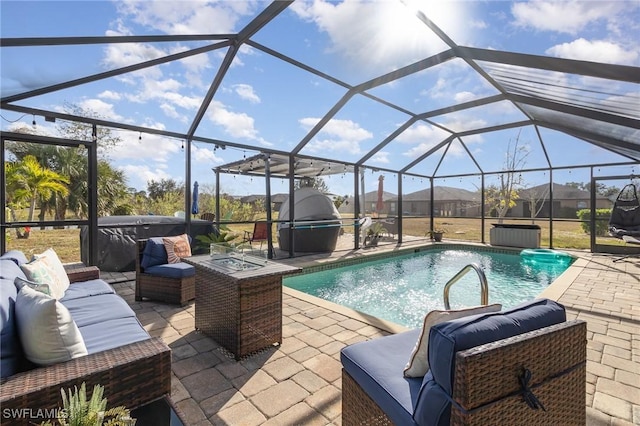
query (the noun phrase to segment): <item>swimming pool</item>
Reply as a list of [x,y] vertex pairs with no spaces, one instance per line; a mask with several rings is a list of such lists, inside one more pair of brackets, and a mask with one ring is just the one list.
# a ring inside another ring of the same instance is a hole
[[[504,309],[535,297],[568,268],[570,262],[531,262],[517,254],[470,249],[433,249],[305,274],[284,278],[283,285],[367,314],[412,328],[421,326],[425,313],[435,309],[444,309],[443,294],[444,286],[457,272],[470,263],[477,263],[485,272],[489,286],[489,303],[502,303]],[[478,275],[471,271],[450,288],[451,309],[480,305],[480,288]]]

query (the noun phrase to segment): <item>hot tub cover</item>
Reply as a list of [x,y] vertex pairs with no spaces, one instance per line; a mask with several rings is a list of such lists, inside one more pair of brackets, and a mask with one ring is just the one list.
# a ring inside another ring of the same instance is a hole
[[[135,270],[136,247],[136,240],[162,236],[173,236],[182,234],[186,232],[186,224],[184,219],[170,216],[140,215],[142,216],[111,216],[98,218],[98,257],[95,264],[102,270],[116,272],[131,271]],[[197,235],[205,235],[217,231],[212,222],[193,218],[191,222],[191,229],[189,234],[192,240],[192,254],[200,254],[196,239]],[[81,261],[85,264],[89,263],[89,231],[87,226],[80,226]]]
[[[311,187],[303,187],[293,192],[294,202],[294,221],[302,221],[340,220],[341,216],[330,197]],[[289,196],[283,203],[279,212],[279,220],[290,220],[289,209]],[[288,228],[290,224],[284,223],[279,223],[277,229]]]

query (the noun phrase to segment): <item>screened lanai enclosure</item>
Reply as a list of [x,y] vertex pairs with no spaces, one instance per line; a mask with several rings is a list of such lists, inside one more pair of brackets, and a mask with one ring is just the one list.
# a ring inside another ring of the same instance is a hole
[[[67,261],[80,260],[79,228],[87,229],[83,260],[94,265],[98,256],[99,217],[164,215],[183,218],[186,230],[203,214],[238,244],[256,221],[267,221],[272,230],[267,241],[269,256],[298,256],[294,233],[339,227],[338,250],[368,249],[364,234],[373,229],[382,236],[377,244],[430,241],[431,231],[442,230],[447,240],[489,243],[494,224],[540,227],[540,245],[619,253],[631,249],[606,232],[613,203],[624,185],[637,184],[640,171],[640,5],[634,1],[606,2],[509,2],[329,1],[265,2],[31,2],[1,2],[1,85],[3,182],[0,251],[62,244],[72,235]],[[295,190],[311,184],[333,201],[340,217],[296,220]],[[287,219],[278,215],[286,202]]]

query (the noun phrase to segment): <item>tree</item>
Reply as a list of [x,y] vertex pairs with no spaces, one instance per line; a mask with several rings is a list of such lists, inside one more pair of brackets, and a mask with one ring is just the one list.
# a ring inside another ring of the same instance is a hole
[[[17,164],[15,170],[12,170],[11,185],[14,189],[13,194],[16,199],[26,199],[29,203],[28,221],[32,221],[38,198],[47,199],[58,194],[67,195],[69,191],[67,187],[70,179],[40,165],[36,158],[32,156],[27,156]],[[29,235],[27,231],[26,238]]]
[[116,210],[125,211],[129,210],[126,202],[128,198],[127,181],[123,171],[116,169],[105,159],[98,160],[98,185],[97,204],[98,216],[107,216],[113,214]]
[[306,177],[297,181],[296,181],[294,185],[294,189],[299,189],[305,187],[310,187],[315,189],[322,193],[326,194],[330,192],[328,186],[322,177]]
[[532,223],[534,223],[535,219],[542,209],[544,205],[544,201],[547,197],[549,193],[549,185],[545,185],[534,188],[530,188],[527,192],[527,199],[529,203],[529,210]]
[[[598,182],[596,185],[596,194],[606,197],[616,195],[622,190],[615,186],[608,186],[602,183]],[[590,192],[591,188],[591,182],[568,182],[564,185],[571,187]]]
[[518,198],[518,190],[522,185],[522,175],[518,172],[524,168],[529,152],[526,146],[520,144],[520,138],[521,131],[519,131],[515,139],[511,139],[508,144],[502,171],[503,171],[499,176],[499,181],[498,185],[491,185],[486,188],[485,193],[485,198],[486,202],[492,209],[496,213],[500,224],[510,208],[514,207]]
[[[21,187],[19,177],[17,173],[18,165],[19,163],[15,161],[7,161],[5,164],[5,175],[6,182],[5,186],[7,195],[6,203],[7,203],[6,209],[10,215],[13,222],[17,222],[16,210],[24,208],[27,204],[26,197],[26,193],[20,191]],[[28,234],[24,228],[15,228],[16,235],[18,239],[27,238]]]
[[[11,142],[6,144],[7,150],[13,154],[17,160],[21,160],[30,155],[35,157],[42,166],[54,171],[61,175],[66,176],[69,181],[68,192],[65,196],[59,193],[54,197],[40,198],[40,220],[44,222],[44,215],[46,211],[55,211],[55,220],[65,220],[67,210],[71,210],[79,218],[87,217],[88,211],[88,158],[85,150],[76,148],[27,142]],[[98,201],[102,206],[98,207],[98,211],[108,215],[109,209],[105,210],[105,206],[116,206],[122,202],[122,190],[114,190],[114,186],[118,186],[127,181],[123,173],[115,173],[111,164],[107,167],[104,162],[108,162],[108,154],[111,149],[121,142],[121,138],[113,133],[111,129],[103,127],[97,127],[97,141],[99,158],[98,173]],[[58,121],[56,127],[59,137],[72,140],[85,141],[93,141],[93,126],[89,124],[65,121]],[[90,110],[84,109],[74,104],[66,103],[63,110],[69,114],[100,119],[100,115]],[[22,133],[36,133],[30,126],[17,130]],[[101,176],[101,169],[107,176]]]
[[162,179],[159,181],[152,180],[147,182],[147,193],[149,198],[153,200],[157,200],[163,198],[169,194],[173,194],[184,195],[184,185],[180,183],[173,179]]

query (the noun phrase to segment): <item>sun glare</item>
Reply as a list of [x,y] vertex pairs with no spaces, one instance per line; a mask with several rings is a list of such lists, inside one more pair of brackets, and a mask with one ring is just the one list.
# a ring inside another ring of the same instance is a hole
[[464,20],[464,16],[457,3],[436,1],[413,1],[404,3],[388,2],[376,3],[371,21],[371,25],[375,27],[376,49],[372,51],[377,62],[386,61],[393,57],[398,62],[408,60],[412,61],[427,55],[432,55],[448,48],[446,44],[429,29],[416,15],[419,10],[437,25],[454,36],[454,42],[459,38],[466,40]]

